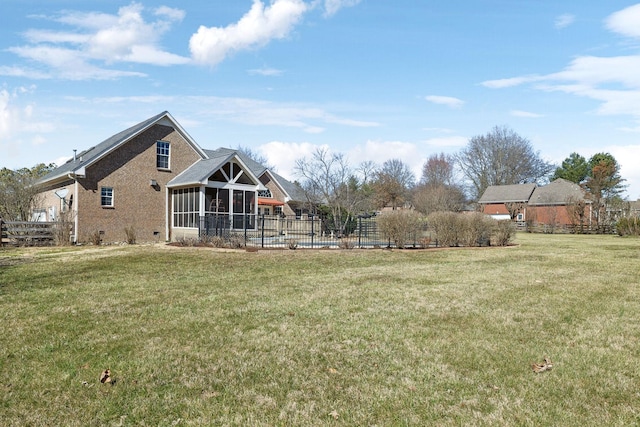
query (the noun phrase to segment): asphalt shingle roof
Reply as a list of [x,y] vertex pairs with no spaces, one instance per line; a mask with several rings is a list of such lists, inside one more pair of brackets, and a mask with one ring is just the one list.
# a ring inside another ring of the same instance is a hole
[[493,203],[516,202],[527,202],[537,186],[533,183],[527,184],[501,185],[493,186],[489,186],[478,201],[478,203]]
[[123,143],[160,120],[166,116],[170,116],[167,110],[159,114],[130,127],[106,139],[100,143],[86,150],[76,154],[76,161],[72,158],[64,164],[53,170],[38,181],[40,183],[44,183],[69,174],[73,174],[84,169],[87,165],[88,166],[108,152],[114,149]]
[[542,187],[537,187],[534,191],[529,200],[529,205],[560,205],[565,204],[570,200],[583,200],[585,197],[585,192],[579,185],[561,178],[560,178],[553,181],[547,185]]

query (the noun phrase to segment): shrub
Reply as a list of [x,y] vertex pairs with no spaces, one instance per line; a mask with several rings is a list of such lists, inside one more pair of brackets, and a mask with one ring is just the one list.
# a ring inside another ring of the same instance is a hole
[[71,244],[71,233],[73,229],[73,221],[63,219],[58,222],[55,227],[53,233],[54,240],[54,244],[58,246],[66,246]]
[[470,214],[462,216],[460,219],[460,241],[463,245],[468,247],[477,246],[489,246],[495,220],[479,212],[475,212]]
[[89,242],[94,245],[99,246],[101,243],[102,239],[101,235],[102,236],[100,231],[93,231],[89,236]]
[[436,244],[443,247],[464,245],[465,246],[488,246],[493,242],[498,245],[505,245],[510,241],[513,234],[513,224],[509,221],[497,221],[481,213],[461,214],[450,212],[437,212],[432,214],[428,217],[428,221],[436,236]]
[[505,246],[509,244],[512,240],[515,231],[515,227],[513,223],[508,220],[497,221],[493,220],[495,221],[494,230],[492,241],[494,245],[501,246]]
[[129,244],[135,244],[136,242],[136,232],[134,227],[133,226],[129,226],[124,228],[124,230],[126,238],[126,243]]
[[354,249],[355,247],[355,243],[353,240],[346,238],[342,239],[341,239],[338,245],[339,248],[342,249]]
[[429,215],[427,221],[434,231],[436,236],[436,246],[458,246],[460,243],[460,232],[462,228],[462,215],[452,212],[436,212]]
[[419,239],[419,243],[422,248],[427,248],[430,246],[432,239],[430,235],[429,236],[425,236]]
[[620,219],[616,224],[616,230],[619,236],[640,236],[640,217],[626,217]]
[[245,247],[245,243],[244,238],[242,235],[237,234],[233,234],[228,237],[227,243],[228,247],[232,249],[240,249]]
[[409,210],[395,210],[397,211],[385,212],[378,217],[378,227],[383,236],[391,240],[397,248],[404,248],[406,243],[410,241],[411,237],[415,235],[419,229],[421,224],[421,217],[417,212]]

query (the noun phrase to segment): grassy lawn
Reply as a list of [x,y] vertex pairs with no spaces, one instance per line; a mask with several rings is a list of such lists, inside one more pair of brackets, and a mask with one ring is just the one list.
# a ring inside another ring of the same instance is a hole
[[[233,252],[160,246],[0,249],[0,426],[205,425],[477,425],[598,425],[638,425],[640,416],[640,240],[608,236],[517,235],[515,247],[441,250],[342,250]],[[536,375],[530,366],[548,356],[555,362],[552,370]],[[99,374],[109,367],[115,384],[101,384]]]

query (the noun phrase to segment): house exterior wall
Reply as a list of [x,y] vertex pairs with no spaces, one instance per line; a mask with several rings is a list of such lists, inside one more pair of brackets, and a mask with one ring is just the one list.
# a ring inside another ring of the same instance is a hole
[[260,179],[263,185],[271,191],[272,197],[274,199],[285,203],[282,207],[282,211],[285,216],[295,215],[295,212],[289,205],[286,201],[286,196],[276,183],[269,178],[265,173]]
[[[68,220],[73,219],[73,213],[77,199],[75,192],[75,181],[70,179],[56,185],[45,187],[39,194],[37,202],[37,208],[33,211],[33,216],[42,211],[44,215],[37,220],[44,221],[55,221],[63,219]],[[55,193],[65,189],[68,191],[65,197],[65,207],[60,197]],[[61,214],[64,214],[64,218],[62,218]],[[71,202],[72,206],[68,206]]]
[[[77,199],[78,216],[77,221],[78,242],[89,241],[92,235],[99,232],[103,242],[126,241],[125,227],[133,227],[137,242],[164,241],[166,237],[167,221],[169,221],[168,198],[165,184],[199,159],[199,155],[180,134],[171,127],[157,124],[125,143],[105,157],[87,168],[85,178],[78,178],[79,189]],[[164,170],[156,168],[156,142],[160,140],[170,142],[170,170]],[[113,187],[114,207],[101,207],[101,191],[102,187]],[[151,179],[158,183],[155,187],[150,186]]]
[[485,214],[490,215],[508,215],[510,214],[504,203],[488,203],[490,204],[485,204],[484,203],[482,212]]
[[[528,207],[529,219],[534,223],[548,225],[565,226],[576,225],[580,225],[573,220],[566,205],[538,205]],[[587,206],[585,213],[584,225],[587,225],[591,223],[590,214],[590,206]]]

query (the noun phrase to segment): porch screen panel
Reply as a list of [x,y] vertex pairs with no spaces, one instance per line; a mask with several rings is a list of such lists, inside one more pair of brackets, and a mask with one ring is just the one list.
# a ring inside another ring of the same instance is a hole
[[188,188],[186,189],[178,189],[173,191],[174,203],[174,214],[173,212],[174,226],[176,227],[197,228],[199,224],[199,212],[200,194],[198,188]]

